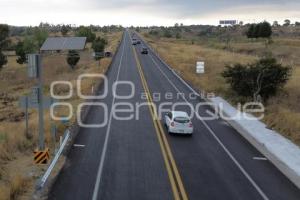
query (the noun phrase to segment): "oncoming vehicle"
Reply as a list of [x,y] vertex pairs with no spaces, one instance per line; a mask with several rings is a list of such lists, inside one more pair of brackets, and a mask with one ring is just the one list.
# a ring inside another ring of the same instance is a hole
[[186,112],[178,111],[170,111],[172,112],[168,112],[165,116],[165,124],[169,133],[174,133],[181,134],[192,135],[193,131],[193,125],[187,113]]
[[138,44],[141,44],[141,41],[139,40],[138,39],[136,43]]
[[135,45],[137,44],[137,39],[136,38],[132,38],[132,44]]
[[148,49],[145,47],[143,47],[141,51],[142,54],[148,54]]

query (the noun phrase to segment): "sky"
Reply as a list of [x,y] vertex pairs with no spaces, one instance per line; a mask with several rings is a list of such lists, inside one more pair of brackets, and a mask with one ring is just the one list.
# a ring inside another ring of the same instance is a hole
[[272,22],[276,20],[282,23],[285,19],[289,19],[293,22],[300,21],[300,0],[203,0],[141,0],[137,1],[129,0],[25,0],[0,0],[0,23],[4,23],[12,25],[37,25],[41,22],[47,22],[52,24],[97,25],[108,25],[112,24],[126,26],[145,26],[158,25],[169,26],[178,23],[182,23],[186,25],[197,24],[208,24],[217,25],[220,20],[237,20],[246,23],[252,23],[266,20]]

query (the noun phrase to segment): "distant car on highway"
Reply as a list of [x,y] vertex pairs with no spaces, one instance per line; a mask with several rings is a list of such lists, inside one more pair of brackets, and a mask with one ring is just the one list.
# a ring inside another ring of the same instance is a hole
[[148,54],[148,49],[145,47],[143,47],[141,51],[141,54]]
[[132,38],[132,45],[136,45],[137,43],[137,39],[136,38]]
[[188,135],[192,135],[193,131],[193,125],[191,121],[191,120],[186,112],[178,111],[170,111],[172,112],[168,112],[165,116],[165,124],[169,133],[184,134]]
[[141,44],[141,41],[139,40],[137,40],[137,44]]

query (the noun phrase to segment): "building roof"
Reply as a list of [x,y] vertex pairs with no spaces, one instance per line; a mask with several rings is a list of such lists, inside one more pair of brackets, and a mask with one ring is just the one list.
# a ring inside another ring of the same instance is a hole
[[86,37],[50,37],[46,39],[46,40],[43,44],[40,50],[45,51],[66,50],[83,50],[85,46],[86,41]]

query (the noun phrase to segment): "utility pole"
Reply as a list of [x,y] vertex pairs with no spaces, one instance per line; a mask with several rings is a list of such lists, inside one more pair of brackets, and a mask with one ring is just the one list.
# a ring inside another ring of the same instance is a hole
[[33,87],[32,94],[32,100],[38,105],[39,121],[39,151],[43,151],[45,149],[44,138],[44,117],[43,92],[43,84],[42,71],[43,73],[42,66],[42,59],[40,54],[29,54],[28,57],[28,76],[31,78],[36,78],[38,79],[38,83],[37,87]]
[[29,105],[27,104],[29,104],[28,100],[29,102],[28,98],[29,100],[28,96],[25,96],[25,134],[27,138],[29,134],[28,126],[29,128],[28,121],[28,109]]
[[38,106],[39,114],[39,150],[42,151],[45,149],[45,145],[44,140],[45,142],[44,129],[44,114],[43,97],[43,86],[42,71],[43,73],[42,66],[42,58],[40,54],[37,54],[38,64],[38,96],[39,108]]

